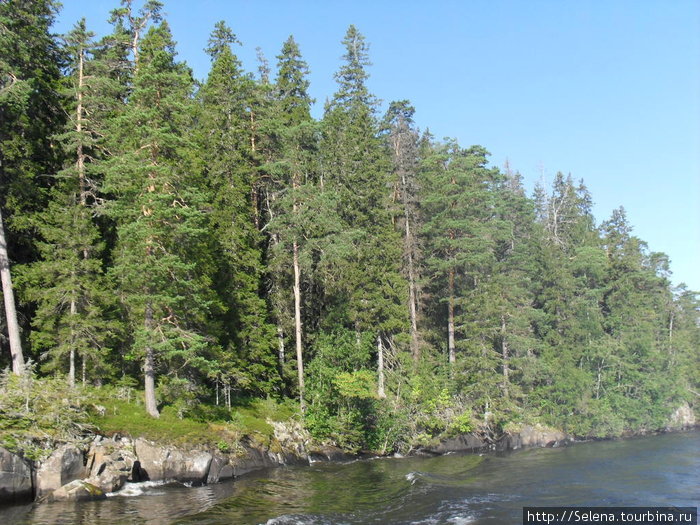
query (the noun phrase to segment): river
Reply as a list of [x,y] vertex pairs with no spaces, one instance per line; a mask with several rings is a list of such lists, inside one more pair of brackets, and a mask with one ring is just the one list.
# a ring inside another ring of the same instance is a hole
[[564,448],[532,449],[500,454],[453,454],[437,457],[388,458],[356,461],[344,464],[316,463],[310,466],[273,469],[251,474],[232,482],[200,487],[154,484],[128,485],[126,491],[102,501],[78,504],[59,503],[21,506],[0,510],[0,524],[115,524],[130,523],[199,525],[218,524],[489,524],[521,524],[522,506],[698,506],[700,497],[700,431],[613,441],[581,443]]

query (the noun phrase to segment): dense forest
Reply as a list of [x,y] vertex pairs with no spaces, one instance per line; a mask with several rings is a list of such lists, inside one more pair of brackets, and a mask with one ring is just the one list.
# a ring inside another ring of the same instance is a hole
[[125,388],[137,391],[144,410],[154,418],[167,408],[183,417],[225,417],[240,399],[270,399],[295,404],[311,434],[349,449],[397,450],[444,434],[473,431],[494,435],[523,422],[541,422],[580,436],[608,436],[663,428],[679,405],[697,405],[700,334],[698,293],[671,285],[668,256],[651,250],[634,233],[622,206],[599,224],[592,215],[592,198],[583,182],[558,172],[550,188],[539,185],[529,197],[517,170],[490,166],[486,148],[437,139],[413,123],[414,109],[406,99],[390,103],[386,112],[368,89],[368,44],[353,25],[342,39],[342,58],[321,120],[312,119],[307,65],[292,35],[284,42],[273,66],[261,55],[257,72],[246,72],[235,50],[242,44],[223,20],[214,26],[206,48],[212,68],[200,83],[179,59],[160,2],[124,0],[111,14],[113,33],[97,38],[81,20],[61,38],[50,31],[59,5],[51,0],[0,0],[0,265],[4,306],[0,324],[2,383],[6,393],[30,376],[36,389],[44,382],[60,381],[72,390]]

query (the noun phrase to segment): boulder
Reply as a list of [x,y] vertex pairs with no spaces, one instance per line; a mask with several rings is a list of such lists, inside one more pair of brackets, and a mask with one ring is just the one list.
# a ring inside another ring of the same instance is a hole
[[[133,478],[133,468],[137,460],[132,442],[125,438],[116,441],[99,437],[92,443],[87,456],[87,482],[98,487],[104,492],[108,493],[117,491],[129,480]],[[133,481],[141,481],[139,478]]]
[[349,461],[357,458],[357,456],[344,451],[338,447],[329,445],[325,445],[323,446],[317,447],[309,451],[308,455],[309,461]]
[[31,500],[33,496],[32,471],[29,462],[19,456],[14,454],[3,448],[0,448],[0,503],[25,500]]
[[78,480],[85,477],[86,471],[83,461],[83,453],[74,445],[67,444],[60,447],[51,454],[48,459],[42,462],[36,473],[36,497],[40,498],[74,480]]
[[135,440],[134,447],[136,456],[140,462],[140,467],[151,480],[174,480],[199,484],[204,484],[207,480],[213,455],[208,452],[193,450],[183,450],[170,446],[161,446],[140,438]]
[[44,501],[50,502],[59,501],[87,501],[107,498],[105,494],[100,488],[82,480],[75,480],[61,487],[47,495]]
[[538,425],[523,425],[518,433],[509,433],[504,440],[504,448],[514,450],[526,447],[555,447],[568,442],[569,438],[564,432],[537,424]]
[[693,411],[687,403],[683,403],[672,414],[666,428],[668,430],[680,430],[694,427],[696,424],[695,416]]

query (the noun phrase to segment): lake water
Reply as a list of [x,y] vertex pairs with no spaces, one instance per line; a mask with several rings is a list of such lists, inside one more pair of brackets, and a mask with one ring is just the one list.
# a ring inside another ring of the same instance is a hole
[[0,510],[0,523],[43,524],[108,524],[137,523],[160,524],[373,524],[521,524],[523,506],[698,506],[700,502],[700,431],[614,441],[581,443],[565,448],[525,450],[502,454],[454,454],[431,458],[392,458],[357,461],[344,464],[316,463],[309,467],[292,467],[267,470],[245,476],[233,482],[192,488],[179,485],[141,484],[128,486],[124,495],[113,496],[104,501],[78,504],[59,503],[23,506]]

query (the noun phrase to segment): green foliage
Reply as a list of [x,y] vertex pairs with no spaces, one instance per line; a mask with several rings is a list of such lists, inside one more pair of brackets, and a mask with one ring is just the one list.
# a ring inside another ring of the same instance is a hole
[[87,413],[89,398],[83,389],[70,388],[62,377],[38,379],[30,363],[23,375],[18,377],[5,369],[0,376],[0,445],[12,451],[20,451],[29,459],[41,459],[50,452],[55,443],[66,441],[79,441],[89,437],[89,433],[95,429],[90,423]]
[[[187,65],[176,60],[175,44],[158,1],[147,1],[137,13],[129,1],[111,13],[115,32],[96,42],[82,20],[61,42],[49,33],[56,3],[0,1],[0,199],[19,296],[28,356],[45,358],[43,378],[3,376],[0,420],[3,443],[37,458],[51,440],[79,439],[91,422],[104,431],[178,442],[201,442],[231,452],[242,435],[269,444],[273,422],[300,417],[315,438],[353,450],[392,451],[433,444],[442,437],[470,432],[494,435],[528,421],[547,424],[581,436],[615,436],[664,428],[672,412],[685,403],[698,411],[699,294],[684,287],[671,288],[669,257],[652,251],[634,234],[622,207],[597,227],[591,212],[592,198],[584,184],[558,172],[551,188],[538,187],[528,199],[519,173],[490,166],[486,149],[418,135],[409,101],[392,102],[382,123],[377,117],[378,102],[368,88],[369,45],[353,25],[345,34],[336,88],[319,122],[312,119],[307,66],[293,37],[284,41],[273,81],[264,63],[259,80],[246,71],[231,47],[241,43],[223,21],[216,24],[206,49],[213,61],[206,82],[198,87]],[[146,416],[139,401],[141,381],[163,410],[159,421]],[[293,401],[295,366],[306,380],[306,413]],[[77,358],[91,387],[66,390],[64,371],[75,382]]]

